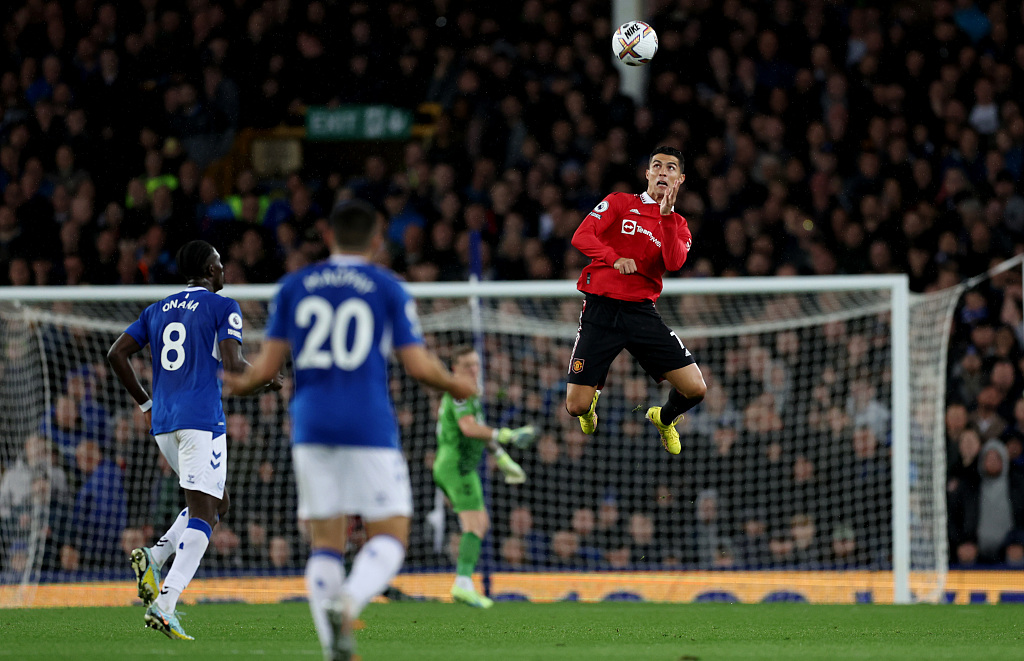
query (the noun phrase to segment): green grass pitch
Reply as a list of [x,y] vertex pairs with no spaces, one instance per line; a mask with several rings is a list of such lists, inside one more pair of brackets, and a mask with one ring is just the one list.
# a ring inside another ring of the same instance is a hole
[[[937,661],[943,659],[997,661],[1022,657],[1024,646],[1024,610],[1019,606],[827,606],[790,604],[734,605],[715,604],[557,603],[550,604],[500,603],[487,612],[445,603],[372,604],[364,613],[365,629],[356,634],[363,661],[568,660],[706,661],[772,659],[801,660],[887,659]],[[55,659],[121,661],[137,659],[177,659],[223,661],[227,659],[321,659],[307,606],[301,602],[275,605],[205,604],[186,607],[185,630],[198,639],[194,642],[172,641],[142,625],[143,608],[89,608],[0,610],[0,659]]]

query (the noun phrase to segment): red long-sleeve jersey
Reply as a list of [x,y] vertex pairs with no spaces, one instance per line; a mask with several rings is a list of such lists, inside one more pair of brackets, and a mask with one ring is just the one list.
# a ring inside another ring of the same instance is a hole
[[[611,193],[587,215],[574,234],[571,244],[591,259],[591,263],[583,269],[577,285],[580,291],[626,301],[658,300],[663,288],[662,277],[665,271],[675,271],[683,266],[690,248],[692,237],[685,219],[676,212],[662,217],[659,204],[645,191],[641,194]],[[618,258],[634,259],[638,271],[628,275],[622,274],[612,266]]]

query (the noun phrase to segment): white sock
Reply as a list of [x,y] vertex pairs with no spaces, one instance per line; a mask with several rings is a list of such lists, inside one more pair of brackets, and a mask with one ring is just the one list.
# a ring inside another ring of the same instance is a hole
[[370,600],[384,591],[401,568],[405,555],[405,548],[397,539],[389,535],[376,535],[366,542],[355,558],[350,575],[344,583],[343,590],[351,599],[353,608],[352,617],[357,617]]
[[195,575],[209,542],[209,538],[212,530],[208,523],[198,518],[190,519],[178,545],[176,559],[170,571],[166,577],[160,595],[157,600],[157,606],[164,612],[173,613],[178,599],[181,594]]
[[339,598],[345,576],[342,554],[330,549],[313,549],[308,560],[305,571],[305,578],[310,609],[322,648],[327,649],[333,640],[334,633],[331,629],[326,610],[327,604]]
[[475,591],[475,587],[473,583],[472,578],[467,576],[456,576],[454,586],[466,590]]
[[156,565],[161,568],[175,551],[189,520],[188,513],[188,508],[184,508],[176,518],[173,524],[150,550]]

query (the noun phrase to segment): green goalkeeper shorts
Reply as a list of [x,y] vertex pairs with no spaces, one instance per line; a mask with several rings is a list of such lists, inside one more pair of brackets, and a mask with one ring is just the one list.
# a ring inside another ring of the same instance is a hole
[[477,472],[473,471],[466,474],[460,474],[457,467],[435,463],[433,471],[434,481],[445,493],[450,501],[455,512],[470,511],[485,511],[481,480]]

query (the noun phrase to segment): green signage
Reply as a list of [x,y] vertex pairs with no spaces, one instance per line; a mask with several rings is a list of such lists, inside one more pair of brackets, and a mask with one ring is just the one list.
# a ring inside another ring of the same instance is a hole
[[308,108],[306,116],[306,139],[343,141],[348,140],[397,140],[409,138],[414,116],[410,110],[381,105],[344,105],[337,107],[314,106]]

